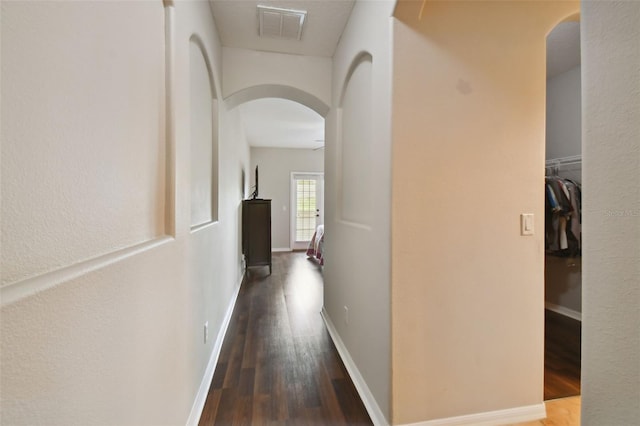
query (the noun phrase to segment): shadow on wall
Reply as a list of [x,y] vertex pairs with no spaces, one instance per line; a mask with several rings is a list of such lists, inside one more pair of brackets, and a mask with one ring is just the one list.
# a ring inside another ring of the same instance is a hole
[[254,100],[265,98],[276,98],[287,99],[299,103],[308,107],[316,112],[323,117],[326,117],[330,107],[318,98],[302,90],[290,86],[271,84],[266,84],[249,87],[241,90],[227,97],[225,101],[229,109],[234,108],[241,104]]

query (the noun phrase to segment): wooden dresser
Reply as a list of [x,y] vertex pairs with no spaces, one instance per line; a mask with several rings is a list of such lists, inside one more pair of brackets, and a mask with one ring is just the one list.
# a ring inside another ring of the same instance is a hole
[[269,266],[269,272],[271,275],[272,267],[271,236],[271,200],[263,199],[251,199],[242,201],[242,251],[245,256],[246,264],[246,268],[257,266]]

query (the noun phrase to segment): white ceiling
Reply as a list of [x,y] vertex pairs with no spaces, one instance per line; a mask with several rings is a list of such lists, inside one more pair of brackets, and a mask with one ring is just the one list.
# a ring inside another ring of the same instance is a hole
[[580,46],[580,22],[564,22],[556,26],[547,37],[547,77],[549,78],[567,71],[581,63]]
[[318,113],[299,103],[283,99],[273,98],[266,98],[247,102],[238,106],[243,120],[246,136],[250,146],[257,147],[301,148],[314,149],[324,146],[324,119]]
[[[210,0],[213,13],[223,46],[284,53],[328,57],[332,57],[356,0]],[[275,38],[259,37],[258,33],[257,4],[268,6],[307,11],[306,17],[302,32],[301,40],[288,40]]]
[[[301,55],[332,57],[356,0],[209,0],[221,39],[223,46]],[[261,147],[310,148],[314,149],[323,146],[324,134],[324,119],[312,110],[300,104],[288,100],[269,98],[249,102],[239,106],[250,146]],[[566,71],[580,64],[580,22],[566,22],[558,25],[547,37],[547,76],[551,77]],[[301,40],[288,40],[258,36],[258,4],[268,6],[307,11],[305,22],[302,32]]]
[[[209,0],[223,46],[301,55],[332,57],[356,0]],[[286,100],[269,98],[252,101],[239,106],[250,146],[258,147],[305,148],[315,149],[324,146],[324,119],[314,111],[298,103]],[[258,36],[258,5],[307,11],[300,41]]]

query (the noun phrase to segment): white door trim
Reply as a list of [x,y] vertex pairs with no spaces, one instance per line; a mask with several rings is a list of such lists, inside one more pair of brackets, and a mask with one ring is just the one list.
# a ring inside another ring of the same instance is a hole
[[289,219],[290,225],[289,229],[290,235],[290,246],[291,250],[295,250],[306,249],[308,242],[300,243],[295,241],[296,229],[296,203],[295,182],[296,178],[305,177],[312,177],[317,179],[320,185],[319,190],[322,195],[322,199],[320,209],[321,221],[323,224],[324,208],[324,172],[290,172],[290,212]]

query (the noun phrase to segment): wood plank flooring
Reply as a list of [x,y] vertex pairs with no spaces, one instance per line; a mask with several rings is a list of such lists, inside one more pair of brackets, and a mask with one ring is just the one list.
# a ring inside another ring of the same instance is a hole
[[[371,425],[371,421],[326,330],[320,315],[322,304],[322,277],[318,265],[303,253],[279,253],[273,255],[273,274],[268,276],[268,268],[251,269],[241,288],[200,421],[200,425]],[[546,310],[545,321],[545,401],[580,394],[580,322]]]
[[515,424],[509,426],[580,426],[581,402],[581,396],[573,396],[575,397],[570,397],[546,401],[545,402],[547,417],[541,420]]
[[552,311],[545,310],[545,366],[544,389],[544,399],[549,400],[571,396],[580,395],[581,344],[581,322]]
[[343,365],[320,316],[322,305],[322,279],[319,267],[303,253],[279,253],[273,255],[273,273],[269,277],[267,268],[251,269],[241,288],[225,339],[200,421],[200,425],[372,425],[371,421],[361,400]]

